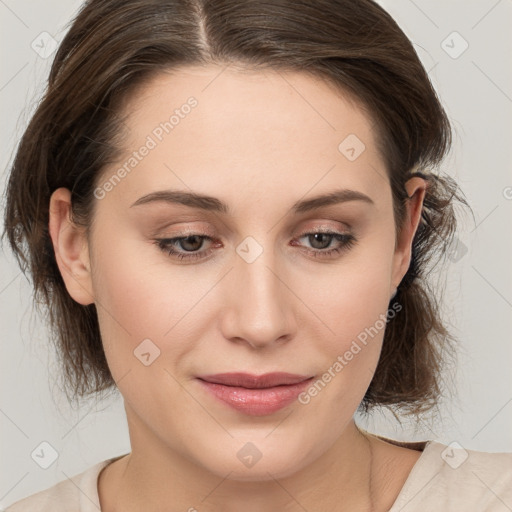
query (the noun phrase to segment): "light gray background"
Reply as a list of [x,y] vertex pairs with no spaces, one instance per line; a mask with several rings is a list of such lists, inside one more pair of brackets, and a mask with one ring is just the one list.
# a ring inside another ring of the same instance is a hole
[[[510,369],[512,357],[512,281],[511,277],[512,247],[512,135],[511,0],[386,0],[381,2],[412,40],[447,110],[455,131],[455,144],[443,169],[458,179],[475,213],[476,223],[469,217],[461,226],[459,248],[469,250],[456,253],[446,270],[448,274],[446,314],[460,339],[459,360],[456,382],[457,396],[441,404],[439,417],[423,421],[417,428],[407,420],[401,428],[386,413],[377,413],[361,423],[371,430],[401,439],[436,439],[447,444],[454,441],[466,448],[487,451],[512,451],[512,391]],[[58,369],[47,345],[47,331],[37,315],[31,313],[31,288],[19,269],[5,246],[0,261],[0,313],[2,345],[0,411],[1,445],[0,508],[77,473],[102,460],[131,451],[122,402],[119,398],[104,402],[98,410],[92,401],[81,410],[72,411],[57,390],[52,393],[54,375]],[[5,189],[6,170],[12,159],[14,148],[25,127],[46,79],[51,57],[44,58],[30,47],[34,39],[44,54],[40,34],[47,31],[59,42],[81,1],[59,0],[37,2],[22,0],[0,0],[1,51],[0,100],[2,116],[1,190]],[[30,454],[45,440],[58,452],[58,459],[46,470],[35,463]],[[465,42],[454,33],[458,32],[469,45],[466,51],[457,57]]]

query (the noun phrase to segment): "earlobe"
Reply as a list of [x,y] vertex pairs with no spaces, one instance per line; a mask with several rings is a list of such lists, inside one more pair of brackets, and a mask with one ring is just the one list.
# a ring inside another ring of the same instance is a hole
[[50,199],[49,212],[49,231],[55,254],[56,261],[69,294],[75,301],[83,305],[88,305],[94,302],[91,277],[88,245],[85,230],[71,221],[71,193],[69,189],[61,187],[53,192]]
[[413,177],[406,182],[405,187],[409,197],[402,228],[395,252],[393,273],[392,280],[392,287],[396,288],[404,277],[410,265],[412,250],[412,244],[420,222],[423,205],[427,187],[427,183],[425,179],[418,177]]

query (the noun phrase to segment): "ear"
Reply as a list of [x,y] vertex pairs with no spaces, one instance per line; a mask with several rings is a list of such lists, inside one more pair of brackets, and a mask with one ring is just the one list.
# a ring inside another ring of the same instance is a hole
[[402,229],[396,245],[393,263],[392,288],[391,292],[396,289],[408,270],[410,264],[412,251],[412,243],[421,218],[421,214],[427,186],[427,182],[423,178],[417,177],[413,177],[408,180],[405,185],[406,190],[409,197],[406,204],[406,210]]
[[84,228],[75,224],[71,220],[71,193],[69,189],[61,187],[53,192],[50,199],[49,212],[49,231],[55,253],[56,261],[68,292],[75,301],[83,305],[88,305],[94,302],[91,276],[88,244]]

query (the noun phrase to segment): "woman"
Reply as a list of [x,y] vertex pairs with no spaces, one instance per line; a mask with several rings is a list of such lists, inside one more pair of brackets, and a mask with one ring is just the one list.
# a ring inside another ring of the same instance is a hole
[[56,54],[45,95],[19,145],[8,184],[5,229],[12,248],[34,278],[35,291],[47,303],[72,397],[86,396],[117,386],[124,399],[132,448],[129,454],[99,463],[74,478],[18,502],[7,510],[198,511],[324,510],[349,511],[501,510],[511,504],[511,456],[462,450],[431,441],[401,444],[361,431],[354,422],[355,410],[390,405],[415,415],[429,409],[440,395],[441,354],[449,352],[451,336],[439,317],[437,301],[424,277],[455,232],[454,200],[463,201],[453,180],[433,173],[450,147],[450,123],[410,42],[387,13],[371,0],[304,2],[93,0],[85,4]]

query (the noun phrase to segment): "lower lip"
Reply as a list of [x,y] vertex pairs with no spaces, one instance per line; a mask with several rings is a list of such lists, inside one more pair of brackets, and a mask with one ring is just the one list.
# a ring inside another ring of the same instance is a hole
[[204,387],[217,398],[233,408],[248,415],[257,416],[261,416],[271,414],[285,407],[295,401],[300,393],[311,383],[311,378],[296,384],[290,385],[284,385],[261,389],[250,389],[241,387],[237,387],[208,382],[198,379],[201,384]]

